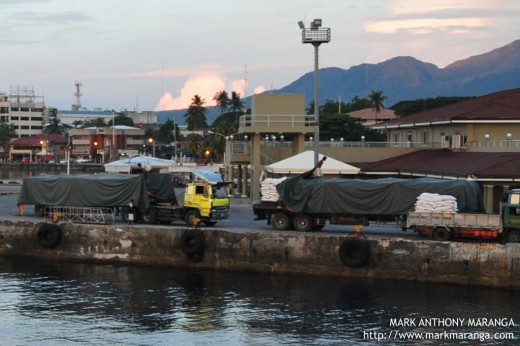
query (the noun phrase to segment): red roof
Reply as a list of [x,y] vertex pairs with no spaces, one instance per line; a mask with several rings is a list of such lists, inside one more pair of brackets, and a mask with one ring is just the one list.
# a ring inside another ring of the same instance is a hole
[[409,124],[438,121],[475,120],[520,120],[520,88],[516,88],[497,92],[483,96],[459,102],[449,105],[425,111],[386,122],[382,125],[394,125]]
[[497,179],[520,180],[520,153],[512,152],[455,152],[444,149],[439,150],[423,150],[376,162],[368,163],[351,163],[361,168],[363,172],[370,173],[397,173],[405,175],[430,175],[449,177],[456,177],[463,178],[472,177],[476,179]]
[[68,143],[68,137],[63,136],[58,134],[39,134],[39,135],[28,137],[22,137],[15,140],[10,143],[14,145],[25,146],[39,146],[41,140],[47,141],[50,143],[52,142],[57,145],[64,145]]

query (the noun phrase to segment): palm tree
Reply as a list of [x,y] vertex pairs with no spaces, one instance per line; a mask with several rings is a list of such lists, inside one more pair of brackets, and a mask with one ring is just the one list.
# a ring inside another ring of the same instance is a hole
[[6,155],[8,152],[7,147],[9,143],[12,139],[17,137],[16,133],[16,129],[14,125],[13,124],[9,124],[4,120],[0,120],[0,147],[3,148],[3,160],[6,161]]
[[205,100],[198,95],[193,95],[192,102],[189,107],[185,115],[184,116],[188,130],[193,130],[197,128],[202,128],[207,127],[207,114],[208,110],[203,106],[205,104]]
[[376,119],[375,119],[377,122],[377,116],[381,111],[384,107],[383,103],[386,98],[386,96],[384,96],[382,91],[378,90],[372,90],[368,97],[372,103],[372,107],[376,114]]
[[221,114],[222,114],[227,110],[229,103],[230,100],[226,91],[222,90],[223,91],[216,92],[216,93],[213,98],[213,99],[220,110]]
[[44,130],[43,132],[49,134],[58,134],[62,135],[63,133],[63,129],[62,125],[60,121],[57,117],[52,117],[54,118],[50,118],[50,120],[49,124],[45,125]]
[[234,113],[236,118],[237,113],[243,111],[245,107],[245,104],[241,101],[240,96],[240,94],[234,91],[233,90],[231,98],[229,101],[229,110]]

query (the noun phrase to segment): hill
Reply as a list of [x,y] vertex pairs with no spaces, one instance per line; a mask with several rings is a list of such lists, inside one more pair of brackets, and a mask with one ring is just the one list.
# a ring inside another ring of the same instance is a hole
[[[483,54],[457,61],[443,68],[439,68],[433,64],[423,62],[412,57],[396,57],[377,64],[361,64],[346,70],[341,68],[333,67],[320,69],[320,103],[322,104],[327,100],[337,100],[341,97],[342,102],[349,102],[354,96],[365,97],[373,90],[381,90],[386,97],[385,106],[389,108],[399,101],[432,98],[439,96],[453,97],[480,96],[497,91],[520,87],[520,39],[509,44]],[[314,71],[306,74],[283,88],[269,91],[269,93],[305,93],[307,105],[314,100]],[[178,123],[184,123],[185,110],[158,112],[158,122],[162,123],[174,114]],[[212,123],[219,114],[214,107],[208,107],[208,124]]]

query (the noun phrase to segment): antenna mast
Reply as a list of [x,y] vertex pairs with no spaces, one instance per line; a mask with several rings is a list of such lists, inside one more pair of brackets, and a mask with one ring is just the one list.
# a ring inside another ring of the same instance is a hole
[[81,98],[82,94],[80,90],[82,85],[81,81],[76,81],[75,84],[75,88],[76,90],[74,94],[73,95],[76,99],[76,103],[72,105],[72,109],[73,111],[77,111],[80,110],[81,106]]

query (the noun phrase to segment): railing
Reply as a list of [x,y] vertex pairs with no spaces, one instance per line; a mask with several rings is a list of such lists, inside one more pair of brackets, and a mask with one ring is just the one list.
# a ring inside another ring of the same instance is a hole
[[45,206],[44,213],[49,222],[67,221],[75,223],[105,224],[115,222],[113,209],[109,208],[93,207],[62,206],[61,206]]
[[315,119],[313,115],[252,115],[251,114],[240,116],[239,127],[252,127],[256,126],[269,127],[286,126],[293,127],[297,127],[314,126]]

